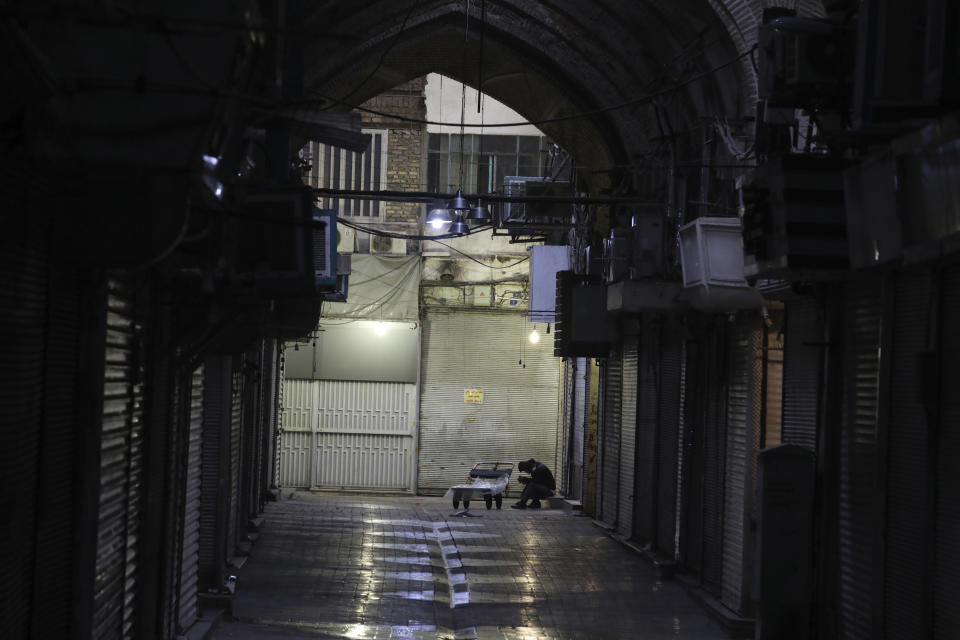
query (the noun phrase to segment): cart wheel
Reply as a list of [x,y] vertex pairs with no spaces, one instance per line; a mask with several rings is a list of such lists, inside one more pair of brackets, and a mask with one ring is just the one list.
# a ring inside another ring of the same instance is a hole
[[484,499],[486,507],[489,511],[492,508],[493,500],[492,496],[486,495],[488,496],[484,496]]
[[463,505],[464,509],[468,509],[469,507],[469,500],[463,500]]
[[455,509],[459,508],[460,500],[457,498],[453,498],[453,508]]
[[501,509],[503,502],[503,496],[498,494],[495,498],[495,501],[497,509]]

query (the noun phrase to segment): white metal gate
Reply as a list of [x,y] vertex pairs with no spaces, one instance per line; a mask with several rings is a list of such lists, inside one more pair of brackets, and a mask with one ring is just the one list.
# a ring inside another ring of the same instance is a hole
[[416,426],[416,385],[396,383],[323,380],[286,380],[284,384],[283,430],[280,447],[280,477],[282,486],[354,489],[413,490],[413,438]]

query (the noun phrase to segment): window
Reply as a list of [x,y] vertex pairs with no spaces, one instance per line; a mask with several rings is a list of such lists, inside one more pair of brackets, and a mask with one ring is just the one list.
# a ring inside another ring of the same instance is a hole
[[542,177],[547,163],[547,152],[551,145],[547,138],[539,136],[478,135],[470,134],[464,135],[462,140],[463,160],[463,185],[460,184],[461,138],[458,133],[429,134],[428,144],[427,189],[433,192],[451,192],[462,186],[465,192],[493,193],[500,190],[506,177],[519,175],[537,177]]
[[[307,143],[300,152],[301,157],[311,165],[309,173],[305,177],[305,181],[310,187],[362,190],[381,190],[386,188],[387,156],[387,130],[362,130],[371,136],[370,146],[362,153],[354,152],[313,141]],[[325,197],[320,199],[320,207],[337,210],[338,216],[374,219],[384,218],[384,201]]]

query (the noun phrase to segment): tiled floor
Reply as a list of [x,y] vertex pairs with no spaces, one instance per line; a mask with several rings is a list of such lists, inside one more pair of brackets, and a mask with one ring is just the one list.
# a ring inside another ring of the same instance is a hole
[[482,502],[470,509],[469,517],[459,516],[446,499],[427,497],[379,497],[285,492],[283,501],[268,505],[265,522],[248,564],[240,571],[234,606],[234,620],[220,622],[213,639],[322,638],[435,640],[440,639],[512,640],[621,638],[628,639],[693,638],[698,639],[727,638],[721,628],[674,582],[660,583],[651,567],[634,552],[611,540],[587,518],[561,510],[486,510]]

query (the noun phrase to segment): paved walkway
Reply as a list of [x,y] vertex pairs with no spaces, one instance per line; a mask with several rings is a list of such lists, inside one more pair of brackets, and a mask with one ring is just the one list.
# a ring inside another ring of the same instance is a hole
[[588,519],[562,510],[486,510],[482,502],[471,506],[470,517],[458,516],[447,499],[429,497],[378,497],[284,492],[284,500],[269,505],[261,533],[248,562],[239,574],[232,621],[222,621],[214,632],[213,639],[321,638],[439,640],[512,640],[621,638],[654,640],[663,638],[710,639],[728,636],[675,582],[660,583],[653,569],[635,553],[612,540]]

